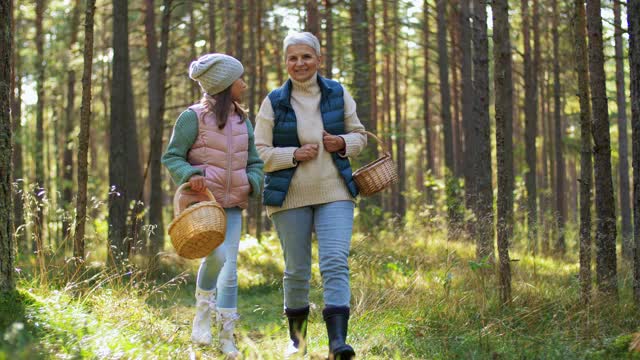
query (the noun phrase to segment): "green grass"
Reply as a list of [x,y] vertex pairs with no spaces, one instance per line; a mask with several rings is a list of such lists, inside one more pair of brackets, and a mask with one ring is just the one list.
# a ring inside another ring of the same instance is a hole
[[[474,262],[475,247],[467,242],[448,242],[443,233],[421,226],[354,235],[350,264],[352,275],[352,316],[349,339],[361,359],[638,359],[640,353],[628,352],[640,323],[637,311],[632,304],[629,270],[622,266],[620,273],[621,292],[618,304],[595,300],[589,307],[581,305],[577,278],[578,266],[575,256],[562,259],[526,256],[515,248],[512,253],[513,302],[508,308],[500,305],[492,268],[486,264]],[[19,291],[1,298],[0,327],[0,359],[39,358],[88,359],[221,359],[215,347],[196,347],[189,340],[193,312],[194,277],[199,262],[185,261],[168,252],[152,275],[142,265],[131,266],[128,271],[116,272],[94,262],[82,274],[67,282],[60,275],[66,267],[50,265],[48,286],[27,274],[19,279]],[[286,342],[287,331],[282,309],[282,257],[277,239],[272,235],[259,243],[250,237],[242,240],[239,267],[241,321],[238,336],[241,349],[247,359],[278,359]],[[325,330],[321,312],[323,306],[319,271],[316,260],[313,269],[311,298],[312,302],[308,339],[310,359],[323,359],[327,351]]]

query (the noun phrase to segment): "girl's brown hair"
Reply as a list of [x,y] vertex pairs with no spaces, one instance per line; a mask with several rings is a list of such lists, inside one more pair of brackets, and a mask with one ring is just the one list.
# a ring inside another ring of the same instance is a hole
[[220,129],[224,128],[232,106],[234,111],[240,116],[239,124],[243,123],[247,115],[247,111],[241,106],[241,104],[233,100],[231,94],[231,85],[227,88],[219,93],[212,96],[206,93],[204,95],[200,102],[205,108],[203,116],[211,112],[215,114],[218,127]]

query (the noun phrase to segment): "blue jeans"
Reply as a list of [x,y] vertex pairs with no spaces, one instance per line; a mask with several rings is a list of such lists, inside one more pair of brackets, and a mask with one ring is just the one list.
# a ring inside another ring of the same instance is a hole
[[350,292],[348,258],[352,233],[354,213],[354,205],[352,201],[338,201],[281,211],[273,214],[272,219],[280,240],[285,261],[284,284],[284,304],[286,308],[293,309],[309,306],[309,292],[311,273],[311,244],[312,230],[315,229],[318,242],[319,265],[323,283],[323,294],[325,306],[349,306],[350,300]]
[[197,277],[197,285],[201,290],[209,291],[217,288],[217,298],[216,300],[218,308],[237,308],[238,289],[237,270],[237,259],[242,223],[242,209],[237,208],[226,208],[226,232],[224,242],[209,255],[202,260]]

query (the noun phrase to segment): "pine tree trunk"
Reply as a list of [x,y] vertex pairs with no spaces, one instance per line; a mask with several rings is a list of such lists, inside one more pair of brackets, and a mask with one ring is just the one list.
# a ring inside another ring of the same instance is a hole
[[[533,0],[532,7],[532,18],[531,25],[533,36],[533,53],[532,80],[534,89],[535,99],[534,109],[532,109],[532,117],[535,124],[534,134],[534,149],[535,147],[535,139],[540,131],[544,135],[544,121],[541,121],[540,111],[542,103],[541,80],[541,57],[540,34],[540,6],[537,0]],[[540,200],[545,188],[543,183],[546,166],[544,160],[540,163],[538,159],[545,157],[542,147],[541,149],[535,149],[534,155],[535,159],[532,171],[537,174],[536,181],[532,182],[535,184],[535,199],[528,199],[528,209],[531,208],[530,204],[535,204],[536,209],[536,213],[530,216],[529,220],[535,220],[535,225],[531,228],[535,234],[529,233],[530,239],[533,238],[533,251],[534,255],[538,253],[539,249],[538,247],[539,239],[538,233],[543,223],[543,217],[539,216],[542,212],[541,207],[545,205]]]
[[580,124],[581,134],[580,167],[581,171],[579,184],[580,190],[580,226],[579,233],[580,255],[580,272],[581,296],[584,303],[590,302],[591,286],[591,194],[593,177],[592,173],[591,112],[589,100],[589,78],[587,58],[586,30],[584,0],[574,0],[574,17],[573,22],[574,44],[576,64],[576,69],[578,80],[578,93],[580,105]]
[[[233,8],[231,0],[223,0],[221,6],[224,12],[223,20],[224,24],[224,34],[232,34],[234,30],[232,26],[233,26],[233,16],[230,14],[233,14]],[[235,39],[235,36],[224,36],[225,40],[225,53],[231,55],[233,54],[234,46],[233,40]]]
[[[266,72],[264,68],[264,60],[263,62],[265,48],[265,44],[262,19],[264,14],[263,1],[257,1],[257,18],[256,22],[258,27],[257,30],[258,48],[257,55],[258,73],[257,77],[259,81],[257,91],[259,91],[259,98],[265,97],[266,91]],[[255,200],[256,228],[256,238],[260,241],[262,236],[263,224],[262,192]]]
[[332,15],[333,4],[332,0],[324,0],[324,5],[325,9],[324,13],[325,25],[325,50],[323,55],[325,62],[325,71],[324,76],[330,79],[332,78],[333,60],[333,41],[334,43],[333,34],[333,13]]
[[524,47],[525,112],[525,151],[526,163],[525,182],[527,202],[527,213],[526,211],[528,244],[529,250],[535,255],[537,251],[537,198],[536,175],[536,160],[537,110],[537,89],[535,68],[532,59],[532,55],[530,39],[529,18],[529,0],[522,0],[521,3],[522,16],[523,20],[522,27]]
[[476,255],[478,262],[486,259],[489,263],[494,263],[494,222],[491,154],[491,134],[489,112],[489,53],[487,29],[487,15],[486,8],[488,3],[484,0],[474,0],[473,5],[473,69],[474,75],[473,85],[474,91],[473,104],[472,131],[474,150],[472,154],[473,173],[475,178],[475,189],[478,197],[474,202],[473,210],[476,220]]
[[[460,47],[461,51],[462,105],[462,121],[464,133],[464,155],[463,164],[465,199],[465,204],[467,209],[472,210],[474,202],[477,196],[474,182],[475,178],[473,172],[473,153],[476,148],[474,142],[475,138],[473,135],[473,104],[474,92],[473,87],[471,35],[470,10],[470,0],[460,0]],[[471,221],[467,227],[472,238],[475,238],[475,223]]]
[[445,163],[445,187],[447,207],[448,227],[448,235],[450,239],[454,237],[460,227],[459,203],[457,187],[457,180],[455,177],[455,168],[454,149],[453,132],[451,110],[451,98],[448,73],[449,67],[447,48],[447,38],[446,7],[447,2],[443,0],[437,0],[438,48],[438,59],[440,82],[441,106],[441,116],[443,128]]
[[[353,63],[353,79],[352,94],[358,106],[358,116],[366,129],[375,129],[371,116],[371,104],[372,100],[370,88],[372,67],[370,62],[369,51],[369,32],[367,18],[367,5],[366,0],[353,0],[350,5],[351,23],[351,48],[354,60]],[[366,161],[374,158],[375,154],[368,150],[363,161]]]
[[245,9],[243,0],[235,0],[235,26],[236,24],[235,35],[235,51],[234,55],[241,63],[244,59],[244,32],[245,34],[244,25],[244,13]]
[[12,75],[11,66],[12,62],[13,35],[12,28],[13,2],[9,0],[1,0],[0,5],[0,175],[0,292],[7,292],[15,290],[14,267],[14,248],[12,194],[12,124],[10,111]]
[[[74,106],[75,98],[75,90],[76,74],[74,68],[70,66],[70,70],[67,73],[67,103],[65,111],[63,136],[65,140],[63,149],[62,180],[62,206],[68,211],[72,207],[73,187],[73,158],[72,145],[75,139],[72,133],[74,126],[75,110]],[[72,12],[69,48],[72,50],[77,42],[80,13],[80,0],[75,0],[74,8]],[[66,239],[70,232],[70,225],[68,216],[63,216],[63,235]],[[66,59],[67,63],[71,59]]]
[[635,247],[634,250],[634,297],[636,305],[640,305],[640,0],[629,0],[627,7],[627,15],[629,38],[629,60],[630,74],[631,114],[632,140],[633,182],[634,240]]
[[[393,153],[392,148],[391,108],[391,82],[392,84],[391,73],[392,62],[391,55],[391,51],[384,51],[383,68],[383,118],[384,140],[386,144],[388,144],[390,152]],[[389,16],[388,1],[383,1],[383,27],[382,31],[383,35],[383,46],[387,49],[391,49],[391,28]],[[383,208],[385,212],[394,211],[393,201],[396,197],[396,187],[392,185],[390,198],[386,196],[383,202]]]
[[553,16],[552,32],[553,42],[553,65],[554,87],[554,123],[555,157],[556,171],[555,176],[556,184],[555,189],[556,197],[556,215],[555,213],[557,235],[556,242],[556,252],[561,255],[565,255],[566,247],[564,230],[567,212],[566,208],[565,177],[565,165],[563,153],[562,137],[563,131],[562,119],[563,115],[561,109],[560,92],[559,39],[558,27],[559,27],[558,17],[557,0],[552,0]]
[[451,74],[451,91],[453,112],[452,113],[452,121],[454,145],[454,173],[457,181],[459,184],[459,179],[464,177],[463,162],[464,164],[463,133],[463,129],[461,111],[461,76],[458,75],[461,71],[460,31],[460,14],[458,8],[459,4],[459,0],[449,1],[450,7],[448,22],[451,41],[451,48],[450,52],[451,56],[450,66]]
[[[320,35],[320,27],[318,5],[318,0],[306,0],[306,16],[305,31],[309,32],[319,37]],[[366,22],[362,24],[366,26]],[[366,12],[364,15],[366,16]]]
[[36,91],[38,99],[36,111],[36,133],[35,156],[35,182],[34,187],[35,193],[36,205],[33,234],[35,239],[35,246],[32,247],[37,251],[40,270],[42,275],[44,271],[44,248],[43,244],[44,232],[44,199],[46,195],[45,185],[44,162],[44,105],[45,101],[44,90],[45,73],[44,52],[43,16],[45,5],[45,0],[38,0],[36,3],[36,48],[37,53],[36,62]]
[[[394,14],[393,40],[394,44],[394,74],[393,78],[395,114],[396,144],[398,175],[399,179],[397,183],[398,188],[396,212],[399,216],[403,220],[406,212],[406,200],[404,194],[406,187],[405,147],[404,141],[406,136],[406,131],[404,128],[404,117],[401,109],[402,99],[399,86],[400,78],[402,75],[400,72],[400,65],[399,54],[400,50],[399,39],[400,17],[398,6],[398,2],[394,2],[394,6],[393,10]],[[366,104],[367,109],[369,104]]]
[[496,121],[496,143],[498,184],[497,215],[500,286],[501,299],[504,304],[511,303],[511,276],[509,252],[509,246],[513,232],[513,147],[512,143],[513,91],[510,34],[508,14],[508,0],[493,0],[494,45],[495,73]]
[[[377,9],[376,0],[372,0],[368,20],[370,24],[368,31],[369,31],[369,46],[368,46],[370,70],[370,92],[371,96],[370,103],[370,119],[369,124],[371,131],[377,134],[379,129],[378,120],[378,82],[376,53],[377,39],[377,27],[376,23]],[[329,34],[333,34],[329,32],[329,25],[327,22],[327,43],[329,40]],[[327,4],[331,4],[331,0],[327,0]],[[332,17],[328,17],[327,21],[331,20]],[[377,147],[375,153],[377,156]],[[330,28],[334,28],[332,24]],[[329,53],[327,49],[327,56]]]
[[[196,28],[199,24],[200,19],[196,18],[194,11],[194,1],[186,1],[185,4],[187,13],[189,17],[188,30],[188,41],[190,53],[190,61],[195,60],[198,56],[195,43],[196,43],[197,32]],[[189,81],[189,101],[195,101],[199,95],[201,90],[197,82],[193,81]],[[155,33],[155,23],[153,23],[151,28],[154,32],[154,38],[156,38]],[[149,31],[147,23],[145,21],[145,34]],[[156,46],[155,41],[152,46]],[[145,4],[149,2],[145,0]],[[150,46],[148,43],[147,48]],[[158,59],[154,59],[156,62]]]
[[[423,0],[423,26],[422,30],[423,36],[424,77],[423,84],[423,96],[422,100],[423,108],[424,138],[424,147],[426,163],[426,171],[429,177],[433,178],[435,169],[434,158],[434,153],[432,141],[432,132],[430,104],[429,102],[431,95],[429,80],[430,68],[430,53],[429,48],[430,44],[429,13],[429,4],[428,0]],[[428,205],[433,205],[434,201],[433,190],[431,186],[426,187],[426,197]]]
[[598,290],[604,294],[617,296],[616,241],[616,231],[615,202],[613,192],[608,108],[606,95],[602,33],[601,4],[599,0],[587,0],[587,19],[590,79],[591,100],[593,115],[593,126],[592,130],[594,143],[595,196],[597,225],[596,236],[596,266]]
[[93,51],[95,0],[87,0],[85,12],[84,51],[83,50],[84,64],[82,82],[82,95],[78,157],[77,175],[78,189],[76,208],[76,225],[75,230],[74,253],[74,258],[84,260],[85,248],[84,233],[85,235],[86,209],[87,205],[88,159],[89,142],[91,118],[91,95]]
[[209,44],[209,53],[216,53],[216,48],[215,44],[216,40],[216,12],[215,14],[216,8],[216,0],[208,0],[208,13],[207,11],[209,26],[208,38]]
[[624,31],[621,26],[621,17],[620,0],[613,0],[614,20],[614,31],[616,74],[616,87],[618,115],[618,128],[619,188],[619,198],[621,218],[622,252],[623,258],[631,261],[633,257],[633,230],[631,222],[631,210],[629,188],[630,186],[629,179],[627,118],[625,86],[624,62],[622,33]]
[[128,233],[127,220],[130,201],[137,198],[140,188],[138,184],[140,177],[138,151],[135,140],[136,134],[129,58],[128,35],[128,16],[127,1],[121,0],[113,0],[113,77],[111,87],[110,134],[109,182],[111,186],[109,198],[109,245],[110,263],[117,265],[122,265],[129,255],[132,234]]
[[[15,230],[15,239],[18,249],[18,254],[27,254],[28,247],[25,225],[24,212],[24,204],[23,197],[24,191],[23,164],[22,146],[21,125],[21,84],[22,86],[20,65],[21,59],[19,49],[14,45],[13,53],[12,70],[11,101],[13,151],[12,158],[13,181],[15,184],[13,195],[13,222]],[[17,10],[14,4],[14,0],[11,1],[13,11],[11,17],[12,43],[16,45],[17,33],[16,29],[20,26],[15,25],[19,21],[14,14]]]
[[164,249],[164,229],[162,211],[162,200],[163,196],[162,183],[162,168],[161,163],[163,131],[164,126],[165,88],[171,11],[172,5],[172,0],[164,0],[161,24],[161,36],[159,49],[155,27],[155,0],[145,0],[145,31],[147,43],[147,55],[149,64],[148,103],[148,109],[149,115],[148,122],[150,141],[149,155],[150,177],[151,186],[149,208],[149,223],[156,227],[150,236],[149,253],[154,256]]

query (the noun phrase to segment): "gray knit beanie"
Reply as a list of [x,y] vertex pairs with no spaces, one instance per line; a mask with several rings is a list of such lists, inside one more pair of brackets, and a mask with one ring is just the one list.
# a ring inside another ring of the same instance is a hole
[[198,82],[205,92],[211,96],[221,92],[230,86],[241,77],[244,71],[243,65],[235,58],[225,54],[217,53],[203,55],[191,63],[189,70],[189,77]]

